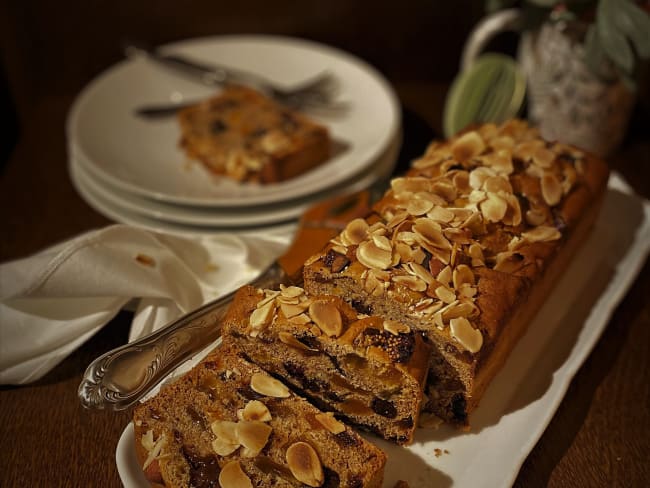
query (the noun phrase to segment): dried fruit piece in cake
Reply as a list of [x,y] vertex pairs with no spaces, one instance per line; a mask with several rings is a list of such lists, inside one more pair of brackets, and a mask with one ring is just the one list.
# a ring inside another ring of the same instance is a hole
[[225,344],[217,348],[191,371],[173,383],[163,386],[159,394],[135,408],[133,415],[136,453],[145,474],[152,486],[172,488],[207,487],[233,488],[259,486],[294,487],[300,486],[321,487],[382,487],[385,454],[349,428],[315,408],[304,399],[290,392],[283,384],[241,357],[237,350]]
[[[426,376],[430,347],[420,335],[401,323],[377,317],[369,317],[359,313],[339,298],[332,296],[307,296],[301,287],[282,287],[278,290],[262,290],[247,286],[239,290],[224,321],[224,336],[235,341],[250,360],[297,389],[319,407],[398,444],[410,444],[417,424],[422,398],[422,389]],[[322,417],[333,431],[339,422],[332,417]]]
[[331,142],[327,128],[303,115],[280,105],[253,89],[240,86],[229,86],[212,98],[179,112],[178,118],[181,130],[180,145],[191,159],[200,160],[212,173],[225,176],[241,182],[258,182],[263,184],[284,181],[297,176],[321,164],[329,158]]
[[478,404],[483,392],[521,336],[595,221],[607,181],[608,169],[605,163],[570,146],[541,140],[536,130],[518,119],[499,125],[487,124],[446,141],[432,143],[422,157],[414,161],[406,176],[393,179],[390,187],[368,218],[354,220],[318,254],[308,260],[304,269],[304,287],[310,294],[334,294],[370,313],[399,321],[427,335],[433,345],[423,419],[425,424],[436,424],[436,418],[467,426],[469,412]]

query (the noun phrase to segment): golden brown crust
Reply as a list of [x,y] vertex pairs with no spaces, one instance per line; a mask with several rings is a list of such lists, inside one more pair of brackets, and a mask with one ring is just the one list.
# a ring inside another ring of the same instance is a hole
[[400,444],[410,444],[418,419],[422,398],[422,387],[426,377],[430,347],[420,334],[397,322],[361,315],[339,297],[321,295],[307,296],[300,287],[282,287],[278,290],[260,290],[246,285],[238,291],[223,322],[223,336],[236,342],[249,359],[274,375],[280,377],[322,408],[331,411],[353,423]]
[[304,273],[305,287],[310,293],[332,293],[364,307],[368,312],[399,320],[426,333],[434,344],[429,385],[429,408],[438,416],[465,425],[468,413],[478,402],[483,391],[509,351],[525,329],[528,321],[547,293],[539,292],[572,250],[583,240],[596,212],[607,181],[608,169],[605,163],[574,148],[541,140],[536,130],[515,119],[498,127],[490,123],[446,141],[432,143],[422,157],[414,162],[406,177],[393,179],[389,192],[374,206],[374,215],[364,221],[353,222],[319,254],[308,260]]
[[301,114],[279,105],[255,90],[240,86],[228,86],[220,93],[206,101],[180,111],[178,116],[181,132],[180,145],[191,159],[199,160],[213,173],[241,181],[255,181],[263,184],[284,181],[299,175],[324,162],[330,155],[330,137],[326,128]]

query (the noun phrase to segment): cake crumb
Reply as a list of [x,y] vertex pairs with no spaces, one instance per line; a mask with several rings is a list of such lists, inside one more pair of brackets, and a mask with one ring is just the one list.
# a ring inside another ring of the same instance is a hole
[[446,449],[435,448],[434,450],[434,454],[436,458],[437,458],[444,454],[449,454],[449,451]]
[[156,263],[155,259],[152,257],[148,255],[144,254],[137,254],[135,257],[136,262],[137,262],[143,265],[151,267],[155,267]]

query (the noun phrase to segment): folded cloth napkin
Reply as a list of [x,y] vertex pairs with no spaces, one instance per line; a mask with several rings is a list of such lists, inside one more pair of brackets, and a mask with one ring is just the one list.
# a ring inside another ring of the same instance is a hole
[[129,337],[130,341],[150,333],[173,319],[233,290],[254,278],[288,247],[292,232],[240,235],[224,234],[196,237],[172,236],[125,225],[114,225],[86,233],[29,257],[0,265],[0,384],[22,384],[38,380],[105,325],[125,306],[136,306]]

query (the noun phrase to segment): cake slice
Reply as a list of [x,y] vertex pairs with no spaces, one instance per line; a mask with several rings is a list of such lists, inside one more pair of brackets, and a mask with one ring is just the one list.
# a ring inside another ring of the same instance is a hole
[[337,296],[307,296],[301,287],[282,287],[278,290],[262,290],[247,286],[238,291],[224,321],[223,335],[234,340],[250,360],[293,387],[323,410],[334,412],[339,418],[373,432],[386,439],[403,445],[412,442],[420,411],[423,385],[426,377],[430,347],[421,336],[400,323],[360,314]]
[[180,145],[190,158],[201,161],[210,172],[242,182],[256,182],[264,184],[284,181],[302,174],[326,161],[329,157],[331,144],[328,129],[296,111],[283,107],[256,90],[241,86],[228,86],[212,98],[180,111],[178,117],[181,130]]
[[586,237],[597,216],[607,182],[608,170],[606,163],[572,147],[542,140],[536,130],[518,119],[499,125],[487,124],[443,142],[433,142],[404,177],[392,179],[391,186],[367,218],[353,220],[324,250],[308,260],[304,269],[304,289],[310,293],[338,295],[364,313],[382,316],[425,334],[433,345],[426,391],[427,398],[421,418],[426,423],[439,419],[467,427],[469,413],[476,407],[485,390]]
[[136,454],[148,481],[155,487],[177,488],[202,487],[238,488],[247,487],[382,487],[385,454],[329,414],[321,412],[305,400],[290,391],[286,386],[240,356],[237,350],[225,343],[218,347],[188,373],[173,383],[163,386],[159,394],[134,409],[133,416]]

